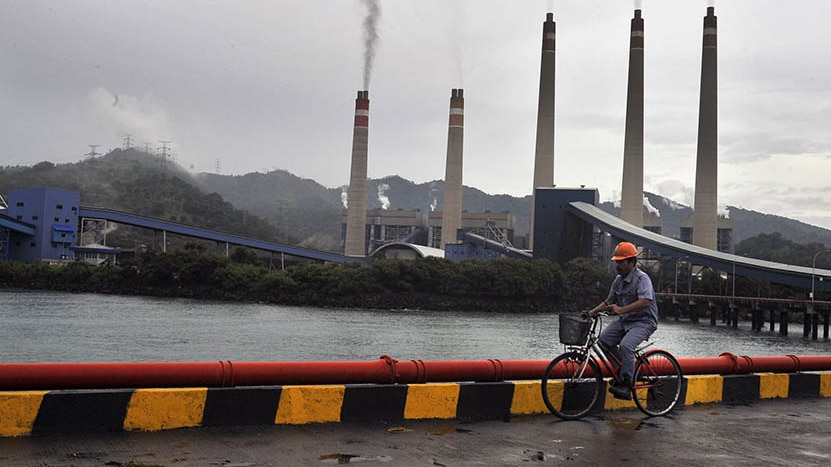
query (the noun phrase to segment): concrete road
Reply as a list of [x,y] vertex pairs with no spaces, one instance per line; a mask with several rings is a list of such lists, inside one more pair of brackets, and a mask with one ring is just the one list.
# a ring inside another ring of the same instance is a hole
[[332,424],[322,425],[184,429],[155,432],[122,432],[78,436],[56,435],[0,439],[0,466],[225,466],[317,466],[335,464],[418,466],[505,466],[547,464],[597,465],[748,466],[768,465],[807,466],[831,464],[831,399],[766,400],[745,405],[716,404],[688,407],[666,418],[647,418],[635,410],[616,411],[578,421],[566,422],[549,415],[521,417],[507,421],[459,422],[454,420],[405,422],[401,424]]

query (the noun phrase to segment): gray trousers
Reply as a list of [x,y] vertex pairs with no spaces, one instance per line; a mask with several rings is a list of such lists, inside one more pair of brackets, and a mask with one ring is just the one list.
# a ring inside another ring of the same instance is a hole
[[639,344],[650,336],[657,328],[650,323],[641,321],[624,322],[619,319],[612,322],[602,330],[600,340],[614,355],[621,363],[619,370],[620,377],[626,382],[632,383],[634,368],[634,350]]

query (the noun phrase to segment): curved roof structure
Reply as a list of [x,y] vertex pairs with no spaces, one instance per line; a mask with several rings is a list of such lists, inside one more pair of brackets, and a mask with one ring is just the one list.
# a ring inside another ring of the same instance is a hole
[[750,258],[733,254],[720,252],[679,241],[635,226],[616,217],[589,203],[577,201],[568,204],[567,208],[568,212],[621,240],[629,241],[657,253],[679,259],[686,258],[695,264],[714,268],[723,271],[730,271],[742,276],[755,278],[777,283],[818,290],[831,291],[831,270],[818,269],[810,267],[792,265]]
[[390,242],[379,247],[370,254],[370,258],[377,259],[383,258],[390,259],[412,259],[430,257],[439,257],[444,258],[445,254],[444,250],[410,243],[398,242]]

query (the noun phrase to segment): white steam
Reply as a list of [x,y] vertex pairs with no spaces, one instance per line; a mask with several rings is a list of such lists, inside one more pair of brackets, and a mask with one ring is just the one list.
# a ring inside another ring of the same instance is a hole
[[344,208],[348,210],[348,185],[344,185],[341,189],[342,189],[341,196],[341,200]]
[[104,88],[96,88],[89,93],[88,98],[90,116],[100,130],[115,139],[121,139],[124,134],[130,134],[135,141],[156,141],[173,139],[172,125],[168,117],[164,104],[151,96],[139,97],[114,93]]
[[386,196],[386,192],[391,187],[386,183],[380,183],[377,188],[378,199],[381,204],[381,208],[384,210],[388,209],[390,205],[390,201],[387,195]]
[[429,195],[431,200],[430,207],[430,211],[433,212],[436,210],[438,202],[438,194],[439,190],[437,186],[436,188],[434,181],[430,186],[430,191]]
[[647,211],[647,212],[655,215],[660,218],[660,211],[652,205],[646,196],[644,196],[643,199],[643,204]]

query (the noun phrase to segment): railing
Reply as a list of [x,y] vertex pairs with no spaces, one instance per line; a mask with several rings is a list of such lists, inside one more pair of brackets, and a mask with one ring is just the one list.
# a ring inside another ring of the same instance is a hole
[[674,303],[684,302],[693,303],[714,303],[733,304],[734,306],[751,307],[790,309],[807,309],[817,311],[831,311],[831,301],[813,301],[809,299],[800,300],[758,297],[736,296],[712,295],[673,293],[661,292],[663,293],[656,293],[656,297],[660,301],[670,300]]

